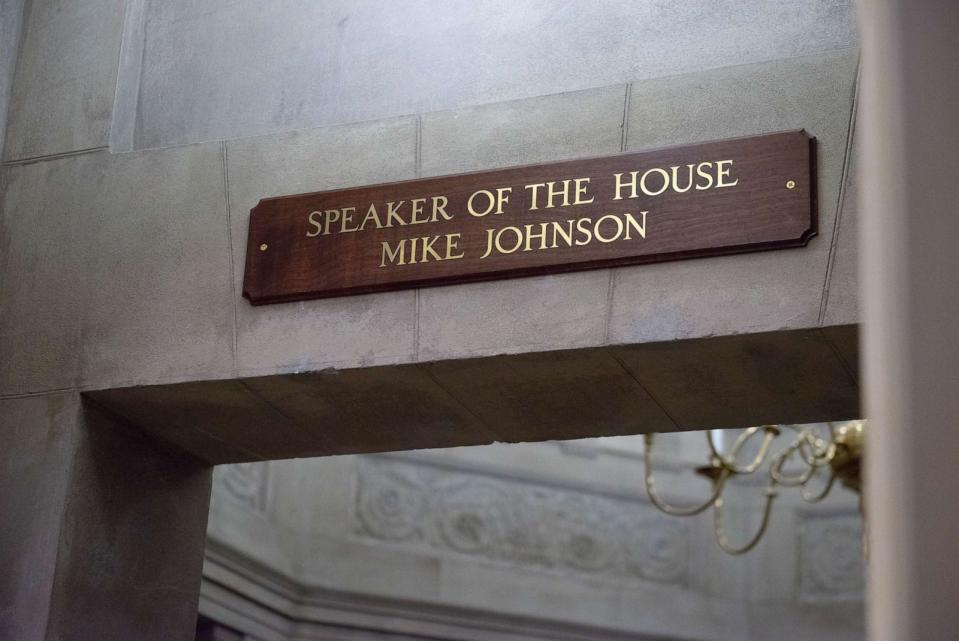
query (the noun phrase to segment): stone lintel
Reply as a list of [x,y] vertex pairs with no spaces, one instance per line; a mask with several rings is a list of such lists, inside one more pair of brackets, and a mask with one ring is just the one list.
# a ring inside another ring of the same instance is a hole
[[211,464],[508,442],[538,441],[745,426],[769,423],[800,423],[860,418],[857,357],[858,325],[822,328],[768,332],[655,343],[614,346],[279,375],[86,391],[85,399]]

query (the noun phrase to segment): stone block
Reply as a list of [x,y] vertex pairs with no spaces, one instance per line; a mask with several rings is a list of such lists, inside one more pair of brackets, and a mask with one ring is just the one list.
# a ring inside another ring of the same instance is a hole
[[92,387],[229,375],[232,370],[233,321],[228,225],[224,193],[222,156],[219,145],[202,145],[124,155],[93,153],[4,169],[6,185],[3,198],[3,270],[0,282],[6,304],[0,312],[0,346],[6,357],[0,361],[0,384],[5,392],[18,393],[79,386]]
[[60,639],[75,641],[136,638],[151,641],[193,638],[210,490],[210,470],[184,451],[157,444],[153,439],[91,407],[82,405],[78,393],[65,393],[0,400],[0,504],[4,525],[0,530],[0,638],[33,641]]
[[450,3],[443,0],[367,4],[338,0],[315,3],[302,0],[275,0],[268,5],[227,0],[166,0],[149,3],[143,57],[138,145],[142,148],[270,133],[492,103],[744,63],[793,57],[855,44],[855,10],[850,0],[806,0],[758,5],[704,0],[670,3],[605,0],[601,6],[584,1],[561,4],[500,0],[487,3]]
[[70,470],[70,481],[59,534],[60,542],[46,638],[76,641],[101,641],[105,639],[137,639],[143,641],[186,640],[192,638],[195,627],[210,493],[211,469],[180,450],[163,446],[139,432],[88,406],[83,411],[82,437]]
[[[418,365],[410,365],[321,372],[310,374],[250,378],[244,383],[269,405],[278,408],[305,433],[317,440],[313,450],[316,454],[343,454],[482,444],[494,441],[494,432],[442,386],[429,371]],[[289,458],[309,454],[293,446],[284,445],[274,439],[276,446],[273,458]]]
[[79,157],[0,169],[0,179],[3,183],[0,204],[0,329],[0,394],[11,394],[69,388],[77,385],[80,367],[80,328],[84,301],[85,281],[82,266],[82,254],[87,236],[87,220],[80,214],[90,193]]
[[370,365],[411,360],[414,352],[415,291],[406,291],[253,307],[241,297],[250,210],[262,198],[409,179],[415,176],[416,121],[412,117],[233,141],[227,144],[229,196],[236,298],[237,334],[237,368],[243,375],[301,371],[326,367]]
[[569,274],[504,280],[419,290],[418,340],[420,360],[434,360],[583,347],[601,344],[605,337],[609,270],[593,270]]
[[62,516],[70,481],[70,463],[78,448],[77,422],[79,414],[79,397],[75,394],[53,394],[0,400],[0,513],[4,522],[0,532],[0,638],[21,641],[47,641],[46,630],[56,567]]
[[624,84],[427,114],[422,115],[421,153],[422,157],[422,176],[432,176],[592,156],[621,151],[626,86]]
[[364,452],[489,443],[494,439],[491,432],[417,364],[252,378],[239,381],[212,381],[129,388],[88,392],[89,397],[127,420],[211,464]]
[[634,434],[638,431],[663,432],[676,430],[672,421],[648,394],[619,363],[603,350],[577,350],[550,352],[426,364],[434,379],[493,430],[498,441],[535,441],[583,438],[596,434],[605,435]]
[[861,325],[834,325],[832,326],[825,326],[820,329],[823,336],[828,340],[851,375],[857,382],[861,380],[860,347],[860,331]]
[[[82,382],[85,387],[105,387],[184,379],[192,380],[228,376],[233,368],[233,309],[228,221],[223,183],[223,159],[220,144],[207,144],[118,155],[97,154],[95,159],[77,161],[87,165],[84,178],[92,187],[90,197],[75,214],[85,219],[83,276],[86,286],[82,327]],[[77,243],[79,239],[65,239],[63,243]]]
[[812,329],[637,345],[610,347],[610,351],[661,406],[682,430],[728,428],[767,424],[796,424],[860,418],[859,391],[855,378],[826,337],[817,329]]
[[122,40],[119,56],[116,87],[109,140],[110,150],[116,152],[129,152],[135,149],[136,128],[139,111],[138,106],[140,98],[140,83],[144,45],[148,0],[126,0]]
[[[613,344],[677,339],[740,332],[753,332],[816,326],[818,322],[845,158],[858,58],[858,51],[841,51],[800,58],[726,68],[634,83],[630,103],[627,147],[631,150],[803,128],[817,139],[819,209],[819,234],[804,248],[615,269],[608,340]],[[655,230],[655,210],[650,211],[650,226]]]
[[35,157],[106,146],[108,143],[125,4],[124,0],[96,0],[78,3],[61,0],[37,0],[26,4],[20,48],[10,102],[4,159],[9,160]]
[[280,447],[299,448],[305,454],[316,449],[319,436],[309,440],[297,438],[298,430],[282,413],[268,406],[239,381],[196,381],[167,386],[146,386],[88,392],[88,396],[125,420],[188,452],[211,465],[226,463],[265,460]]
[[484,444],[494,441],[554,440],[662,431],[734,427],[767,423],[801,423],[858,418],[860,410],[855,374],[819,329],[679,341],[429,363],[416,363],[226,380],[141,386],[85,392],[87,397],[161,439],[169,441],[209,463],[218,463]]
[[[424,289],[419,294],[419,359],[424,360],[567,348],[602,343],[605,337],[606,299],[609,271],[601,270],[575,274],[494,281],[487,283]],[[424,115],[422,125],[422,175],[442,174],[613,153],[621,150],[625,86],[621,85]]]

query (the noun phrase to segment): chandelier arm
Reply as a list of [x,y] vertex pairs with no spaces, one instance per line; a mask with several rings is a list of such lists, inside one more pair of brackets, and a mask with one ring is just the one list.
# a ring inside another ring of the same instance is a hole
[[[756,471],[766,458],[773,440],[778,435],[778,430],[772,425],[762,425],[763,433],[763,439],[758,452],[756,456],[752,462],[744,467],[739,468],[735,470],[737,473],[750,474]],[[734,460],[750,438],[756,432],[750,433],[747,437],[744,431],[734,443],[731,449],[731,455]]]
[[[809,465],[821,466],[829,462],[835,457],[836,447],[834,440],[835,437],[830,427],[830,439],[828,443],[824,441],[810,429],[804,430],[800,435],[800,443],[799,452],[805,462]],[[807,455],[803,445],[808,444],[812,450],[811,455]]]
[[645,473],[644,477],[647,494],[652,504],[661,511],[672,516],[691,516],[702,513],[718,500],[724,488],[727,479],[730,472],[724,467],[715,482],[711,496],[702,504],[690,506],[673,506],[664,501],[655,491],[654,473],[652,467],[651,455],[653,440],[653,434],[646,434],[644,438],[645,444],[644,460],[645,466]]
[[[733,463],[726,456],[719,451],[715,444],[713,434],[713,430],[706,430],[705,433],[708,447],[712,456],[713,457],[723,463]],[[744,430],[743,434],[751,435],[758,431],[759,427],[751,427]],[[738,437],[741,438],[742,434]]]
[[723,551],[732,555],[741,555],[747,553],[755,547],[767,530],[769,525],[773,502],[778,495],[772,482],[766,491],[766,500],[764,506],[761,523],[757,531],[747,543],[740,547],[735,547],[730,544],[727,534],[722,524],[723,502],[721,498],[714,505],[714,530],[718,544]]
[[819,464],[823,464],[831,460],[834,455],[834,428],[829,423],[830,437],[830,442],[824,447],[817,447],[816,442],[824,442],[816,434],[812,428],[806,427],[801,429],[794,425],[786,424],[779,427],[788,429],[794,432],[797,436],[793,446],[806,441],[813,449],[811,457],[803,448],[800,453],[807,464],[812,465],[818,460]]
[[812,476],[815,470],[825,464],[825,462],[818,464],[809,464],[805,470],[798,476],[788,476],[784,474],[782,469],[786,462],[801,446],[801,441],[797,438],[791,445],[776,456],[769,469],[771,479],[777,484],[788,487],[795,487],[804,485]]
[[802,499],[808,503],[816,503],[822,501],[830,492],[834,484],[836,477],[836,475],[834,471],[830,469],[829,476],[823,489],[818,494],[807,494],[805,484],[800,488],[800,495]]
[[[776,435],[773,426],[752,427],[745,430],[739,435],[730,450],[730,456],[725,456],[719,452],[714,443],[711,430],[706,431],[708,443],[712,456],[731,472],[737,474],[751,474],[759,468],[767,457],[772,442]],[[754,459],[748,464],[742,467],[736,463],[736,456],[749,439],[761,429],[765,429],[759,451]]]

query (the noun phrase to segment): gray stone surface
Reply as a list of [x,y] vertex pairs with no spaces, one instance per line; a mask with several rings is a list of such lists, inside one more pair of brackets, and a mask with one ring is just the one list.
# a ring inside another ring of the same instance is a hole
[[424,176],[440,175],[497,168],[505,166],[555,161],[617,152],[621,150],[626,88],[624,84],[460,109],[429,113],[422,115],[421,150],[421,169]]
[[4,158],[8,160],[42,156],[104,146],[108,143],[125,4],[124,0],[96,0],[80,3],[63,0],[32,0],[25,7],[19,55],[10,103]]
[[84,202],[92,197],[84,166],[101,160],[70,158],[24,166],[0,168],[1,193],[0,220],[0,380],[0,393],[7,394],[69,388],[78,385],[81,347],[80,330],[85,293],[82,255],[90,219],[82,214]]
[[7,116],[11,89],[15,72],[25,0],[6,0],[0,4],[0,150],[3,149],[6,130]]
[[99,152],[4,169],[1,287],[5,305],[0,310],[0,349],[9,356],[0,361],[0,386],[4,394],[82,386],[91,387],[228,375],[232,368],[233,324],[231,269],[221,146],[207,145],[122,155]]
[[[727,556],[715,544],[710,513],[683,519],[663,515],[650,505],[640,479],[644,446],[638,436],[548,443],[505,445],[223,466],[216,471],[200,611],[246,634],[283,641],[415,638],[497,641],[660,641],[664,639],[709,639],[713,641],[819,641],[823,639],[862,640],[863,632],[861,520],[855,494],[839,487],[819,506],[808,506],[794,490],[782,489],[769,531],[755,550],[742,557]],[[693,471],[707,456],[702,432],[657,438],[657,479],[674,502],[693,503],[706,489]],[[746,536],[760,514],[763,478],[733,480],[726,494],[728,526],[736,540]],[[792,441],[788,431],[774,445],[774,453]]]
[[602,344],[604,339],[609,270],[595,270],[567,275],[523,278],[447,287],[424,289],[419,292],[418,355],[420,360],[435,360],[584,347]]
[[[857,377],[841,354],[851,348],[835,348],[818,329],[656,343],[473,359],[326,370],[319,372],[90,391],[88,397],[137,426],[213,464],[287,458],[484,444],[496,441],[536,441],[787,422],[813,422],[854,418],[860,416]],[[855,325],[846,335],[835,333],[830,340],[855,340]]]
[[192,638],[195,627],[199,587],[210,494],[212,470],[179,450],[171,449],[87,406],[83,413],[82,437],[74,461],[70,462],[70,483],[61,526],[57,568],[46,638],[74,641],[101,641],[105,639],[136,639],[144,641],[186,640]]
[[[634,83],[629,103],[628,145],[642,147],[804,126],[820,140],[821,233],[807,248],[673,263],[256,307],[241,298],[249,210],[263,197],[397,180],[428,174],[616,152],[622,143],[625,87],[616,86],[444,112],[411,117],[131,154],[96,153],[4,168],[1,288],[8,302],[0,311],[0,344],[13,354],[0,365],[0,392],[10,394],[81,386],[85,388],[297,372],[664,340],[816,326],[819,322],[838,190],[842,169],[857,53],[842,52]],[[853,287],[848,251],[841,246],[835,260],[836,302]],[[853,312],[826,318],[829,324],[856,320]],[[838,231],[848,239],[850,218]],[[230,209],[227,234],[224,192]]]
[[[819,233],[806,248],[618,269],[614,271],[609,337],[611,343],[641,342],[818,325],[847,142],[858,54],[854,50],[738,67],[634,83],[630,100],[628,148],[635,149],[802,128],[817,138],[819,197]],[[655,225],[655,211],[650,212],[650,225]]]
[[857,164],[858,147],[854,142],[850,150],[850,159],[837,228],[831,268],[827,287],[823,320],[824,325],[839,325],[859,321],[861,317],[859,303],[860,296],[859,261],[859,231],[857,222],[860,207]]
[[223,159],[220,145],[210,144],[123,155],[102,154],[106,162],[85,177],[95,185],[94,197],[76,215],[87,215],[83,275],[87,285],[82,326],[81,378],[85,387],[100,387],[166,380],[203,379],[229,374],[233,363],[233,327],[230,243],[223,179]]
[[[419,292],[419,358],[426,361],[447,358],[455,354],[474,356],[567,348],[601,344],[605,338],[609,270],[600,270],[567,275],[526,278],[458,286],[424,289]],[[428,175],[549,161],[617,152],[621,150],[625,92],[623,85],[431,114],[422,117],[422,174]]]
[[[233,141],[117,155],[98,153],[4,168],[2,290],[8,302],[0,312],[0,343],[13,355],[0,366],[3,393],[261,375],[583,347],[815,326],[819,320],[834,211],[827,203],[837,200],[855,59],[854,51],[640,83],[633,87],[629,136],[638,145],[657,145],[673,134],[681,141],[751,132],[731,115],[751,107],[760,131],[804,125],[820,139],[823,234],[802,249],[618,269],[611,284],[609,270],[256,307],[240,298],[249,210],[262,197],[401,179],[415,176],[418,139],[425,173],[459,162],[460,169],[563,158],[573,145],[578,156],[616,151],[621,137],[622,88],[613,87],[424,116],[420,138],[413,117]],[[730,95],[726,119],[716,119],[710,134],[682,129],[683,118],[659,133],[645,113],[662,112],[667,98],[686,105],[702,93],[697,113],[712,96]],[[835,273],[842,277],[851,261],[840,246]],[[808,83],[798,95],[788,88],[793,77]],[[229,232],[227,236],[224,192],[229,194]],[[709,92],[698,92],[703,82],[716,84]],[[818,104],[832,104],[832,111],[822,114]]]
[[837,356],[837,349],[818,329],[733,336],[615,347],[609,349],[630,373],[666,411],[679,429],[734,428],[753,425],[857,419],[861,416],[858,385],[848,363]]
[[240,375],[252,375],[411,360],[414,352],[415,291],[408,291],[255,307],[241,297],[250,210],[261,198],[414,178],[415,173],[416,119],[403,118],[232,141],[227,144],[229,191],[237,324],[237,367]]
[[79,400],[77,394],[56,394],[15,399],[0,400],[0,512],[3,522],[0,535],[0,638],[21,641],[47,641],[46,630],[60,541],[59,536],[71,473],[71,463],[78,446],[77,422],[79,415]]
[[171,449],[89,407],[82,407],[79,395],[74,392],[0,400],[0,511],[3,515],[0,544],[0,638],[21,641],[135,639],[158,641],[191,638],[195,620],[210,489],[210,470],[182,451]]
[[116,87],[109,138],[110,151],[118,152],[133,151],[135,147],[134,141],[137,122],[137,103],[139,99],[140,79],[144,46],[147,0],[127,0],[123,26],[123,33],[119,56]]
[[136,143],[141,148],[258,134],[440,110],[581,89],[722,66],[789,57],[850,46],[856,38],[852,3],[827,0],[747,3],[731,0],[671,3],[619,0],[602,3],[602,12],[589,0],[559,4],[502,0],[485,3],[434,0],[381,3],[278,1],[268,3],[226,0],[152,0],[148,3]]
[[430,363],[426,366],[436,381],[483,422],[497,436],[496,441],[517,442],[571,439],[585,436],[583,426],[588,425],[606,435],[633,434],[638,430],[660,432],[675,431],[676,425],[663,409],[632,376],[627,375],[621,364],[605,350],[568,350],[562,351],[476,359],[468,361]]

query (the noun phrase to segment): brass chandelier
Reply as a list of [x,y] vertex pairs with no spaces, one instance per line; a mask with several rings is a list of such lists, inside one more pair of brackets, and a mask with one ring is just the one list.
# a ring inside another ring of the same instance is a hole
[[[803,501],[815,503],[827,498],[837,478],[845,486],[859,494],[861,511],[862,507],[860,472],[865,421],[852,421],[838,426],[827,422],[825,430],[815,425],[766,425],[744,429],[724,453],[716,444],[712,429],[705,432],[709,455],[709,464],[696,468],[696,473],[708,479],[712,486],[711,494],[703,503],[690,506],[671,505],[661,498],[655,488],[652,454],[655,434],[646,434],[644,451],[646,491],[653,505],[667,514],[675,516],[692,516],[713,508],[715,536],[721,549],[732,555],[744,554],[754,548],[767,530],[773,505],[780,488],[798,488]],[[763,509],[759,528],[744,545],[738,546],[731,544],[724,526],[723,513],[724,505],[723,494],[729,479],[756,473],[768,462],[768,478],[765,489]],[[772,446],[777,437],[788,432],[794,436],[788,446],[774,453]],[[755,443],[757,438],[759,447],[750,461],[740,461],[748,444]],[[823,487],[811,492],[811,481],[823,473],[827,475]]]

